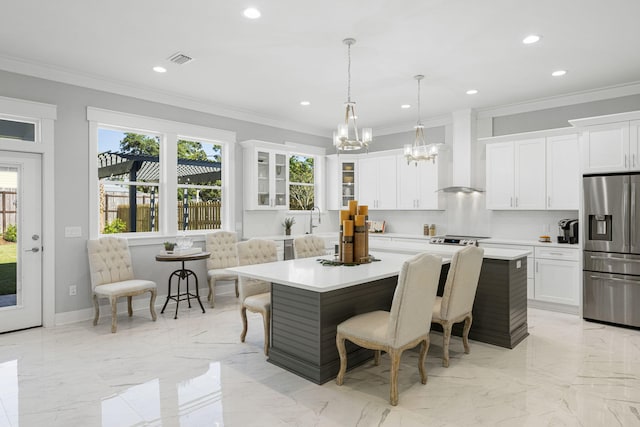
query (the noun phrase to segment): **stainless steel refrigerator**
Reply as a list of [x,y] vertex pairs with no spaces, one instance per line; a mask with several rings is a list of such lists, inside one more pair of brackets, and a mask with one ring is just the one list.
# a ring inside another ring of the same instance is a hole
[[610,174],[606,175],[584,175],[584,252],[583,275],[583,318],[590,320],[601,321],[630,326],[640,327],[640,212],[640,174]]

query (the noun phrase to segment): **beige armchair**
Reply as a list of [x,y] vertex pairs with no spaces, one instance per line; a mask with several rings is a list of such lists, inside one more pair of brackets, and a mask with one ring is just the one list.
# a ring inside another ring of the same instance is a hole
[[294,239],[293,243],[294,251],[294,259],[303,258],[317,256],[322,256],[326,254],[325,249],[325,244],[324,239],[316,236],[311,235],[307,235],[302,237]]
[[126,296],[128,300],[128,315],[132,317],[132,297],[148,292],[151,294],[150,303],[151,318],[155,321],[157,317],[154,306],[157,293],[156,283],[148,280],[135,279],[128,244],[126,239],[113,237],[104,237],[96,240],[89,240],[87,244],[95,314],[93,325],[97,325],[99,317],[99,298],[108,298],[111,304],[112,320],[111,332],[115,334],[117,327],[117,298]]
[[453,324],[464,321],[463,333],[462,337],[465,353],[469,353],[468,335],[472,324],[472,311],[483,259],[484,249],[470,246],[457,252],[451,262],[442,297],[437,297],[434,305],[432,322],[442,325],[443,331],[443,367],[449,367],[449,344]]
[[238,261],[236,245],[237,240],[235,232],[221,231],[206,234],[206,250],[211,253],[210,257],[207,261],[209,294],[208,297],[212,309],[214,307],[215,299],[215,286],[217,281],[234,281],[236,297],[239,297],[238,282],[238,275],[225,269],[230,267],[234,267],[238,265]]
[[[271,300],[271,284],[268,282],[240,276],[239,281],[239,291],[241,303],[241,316],[243,324],[243,328],[240,339],[244,343],[248,328],[246,310],[262,314],[263,318],[264,334],[264,353],[268,356],[270,330]],[[257,264],[277,261],[277,247],[275,242],[270,240],[250,239],[250,240],[238,243],[237,248],[239,265],[244,265]]]
[[390,381],[390,403],[395,406],[398,401],[398,374],[401,356],[404,350],[412,348],[422,343],[419,360],[419,369],[422,384],[426,384],[427,378],[424,363],[429,345],[429,334],[432,312],[423,308],[432,306],[436,296],[442,261],[439,256],[420,254],[404,263],[400,272],[390,312],[384,311],[376,311],[355,316],[337,325],[336,343],[340,357],[340,369],[335,383],[343,385],[347,364],[345,340],[349,340],[359,346],[375,350],[375,365],[379,363],[380,350],[387,352],[391,358]]

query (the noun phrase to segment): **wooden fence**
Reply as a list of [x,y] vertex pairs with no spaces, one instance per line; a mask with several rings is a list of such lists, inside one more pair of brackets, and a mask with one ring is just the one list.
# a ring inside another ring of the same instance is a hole
[[[221,229],[221,201],[211,201],[209,202],[188,202],[188,230],[198,230]],[[139,232],[151,231],[151,209],[149,204],[137,205],[136,218],[136,231]],[[126,223],[127,226],[126,231],[132,231],[129,222],[129,205],[122,204],[117,206],[117,217]],[[178,224],[178,230],[183,230],[183,202],[177,202]],[[158,225],[158,209],[156,205],[155,210],[155,216],[156,232]]]
[[16,224],[17,219],[15,214],[17,213],[16,208],[17,198],[16,191],[2,190],[0,192],[0,223],[1,231],[3,234],[8,225]]

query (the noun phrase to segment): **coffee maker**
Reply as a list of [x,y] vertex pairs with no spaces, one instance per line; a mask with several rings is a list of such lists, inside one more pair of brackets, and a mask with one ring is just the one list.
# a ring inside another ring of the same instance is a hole
[[558,222],[559,230],[559,234],[557,238],[558,243],[578,244],[578,219],[562,219]]

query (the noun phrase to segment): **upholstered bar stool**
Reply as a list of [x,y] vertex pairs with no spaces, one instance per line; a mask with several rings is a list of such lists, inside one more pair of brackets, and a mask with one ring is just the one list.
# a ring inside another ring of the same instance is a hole
[[87,244],[95,314],[93,325],[97,325],[99,317],[99,298],[108,298],[111,304],[112,322],[111,332],[115,333],[117,329],[117,298],[126,296],[128,300],[128,314],[131,318],[133,313],[132,306],[132,297],[148,292],[150,293],[150,311],[151,317],[155,321],[157,317],[154,306],[157,293],[157,287],[155,282],[147,280],[135,279],[127,239],[112,237],[103,237],[96,240],[89,240]]
[[311,235],[307,235],[302,237],[294,239],[293,245],[294,247],[294,259],[303,258],[317,256],[322,256],[326,254],[325,249],[325,244],[324,239],[316,236]]
[[[271,305],[271,284],[268,282],[240,276],[239,281],[239,291],[241,303],[241,316],[243,324],[243,329],[241,335],[241,342],[245,342],[248,327],[246,311],[248,310],[255,313],[259,313],[263,316],[264,338],[264,354],[268,356],[270,327]],[[237,243],[238,262],[240,266],[247,265],[264,263],[277,261],[277,246],[275,242],[270,240],[254,239]]]
[[419,254],[404,263],[400,272],[390,311],[375,311],[355,316],[337,325],[336,343],[340,357],[340,369],[335,383],[343,385],[347,364],[345,340],[348,340],[362,347],[375,350],[375,365],[379,363],[380,350],[389,354],[391,359],[390,380],[390,403],[395,406],[398,402],[398,373],[402,352],[421,344],[419,363],[419,369],[422,384],[426,384],[427,378],[424,363],[429,345],[429,334],[432,312],[423,308],[432,306],[436,296],[442,261],[440,257],[427,254]]
[[464,321],[463,333],[462,337],[465,354],[470,352],[468,338],[472,322],[472,311],[483,259],[484,249],[473,246],[469,246],[455,253],[450,266],[442,297],[437,297],[434,304],[432,322],[440,324],[443,329],[443,367],[449,367],[449,346],[453,324]]
[[209,259],[207,259],[208,279],[209,290],[208,299],[212,308],[214,307],[215,299],[215,286],[217,281],[234,281],[236,297],[239,297],[238,278],[237,274],[228,271],[226,268],[238,266],[237,247],[236,249],[237,238],[235,232],[221,231],[206,234],[206,251],[211,253]]

